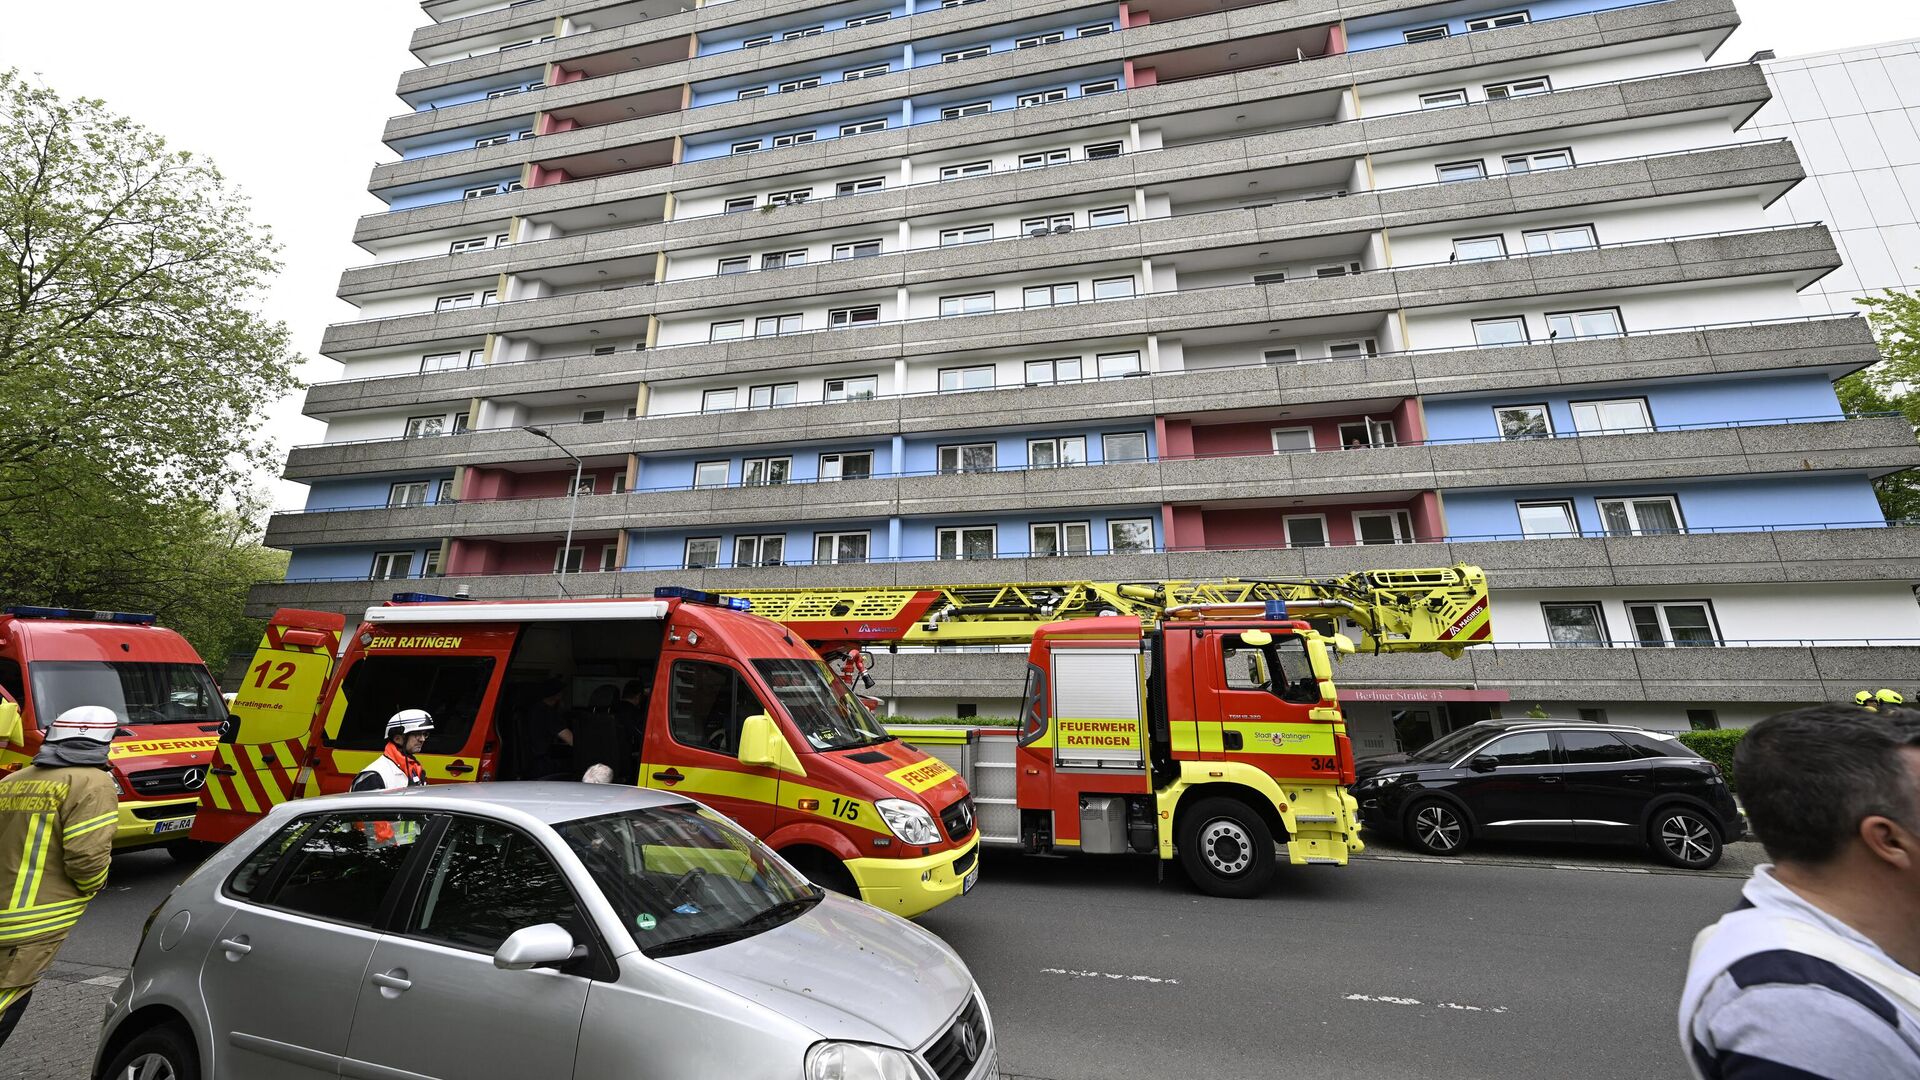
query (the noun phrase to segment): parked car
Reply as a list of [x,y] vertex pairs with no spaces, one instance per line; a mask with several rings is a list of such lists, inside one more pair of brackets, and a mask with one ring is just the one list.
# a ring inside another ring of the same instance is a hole
[[1720,770],[1666,733],[1570,720],[1482,721],[1457,730],[1413,752],[1360,762],[1352,788],[1364,827],[1400,837],[1433,855],[1456,855],[1477,838],[1643,844],[1667,865],[1702,871],[1718,863],[1724,843],[1745,835],[1744,819]]
[[95,1077],[237,1080],[378,1075],[464,1079],[634,1075],[795,1080],[904,1077],[949,1080],[997,1075],[991,1018],[967,967],[939,938],[890,913],[818,888],[727,818],[683,797],[633,788],[567,783],[476,783],[285,802],[190,876],[148,919],[130,976],[113,995],[96,1056]]

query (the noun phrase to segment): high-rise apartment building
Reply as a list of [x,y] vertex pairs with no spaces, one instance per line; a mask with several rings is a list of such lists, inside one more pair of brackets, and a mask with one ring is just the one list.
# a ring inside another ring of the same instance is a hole
[[[1351,657],[1341,673],[1360,753],[1384,752],[1493,711],[1531,708],[1670,728],[1744,724],[1786,705],[1839,698],[1866,684],[1920,685],[1920,547],[1881,516],[1869,480],[1920,463],[1912,432],[1899,418],[1842,416],[1831,383],[1877,358],[1860,318],[1803,316],[1801,294],[1841,265],[1827,227],[1769,223],[1766,210],[1805,181],[1794,145],[1741,130],[1771,96],[1759,66],[1711,62],[1738,19],[1731,0],[1273,0],[864,0],[838,3],[438,0],[383,137],[402,159],[375,167],[370,187],[391,206],[355,229],[370,261],[341,280],[361,318],[329,328],[320,350],[343,368],[306,398],[328,439],[290,452],[286,475],[311,487],[306,508],[274,515],[268,541],[293,552],[286,583],[259,588],[254,603],[356,610],[399,589],[504,596],[636,594],[666,583],[722,588],[962,581],[1269,577],[1478,562],[1494,581],[1496,647],[1444,657]],[[1023,670],[1018,654],[905,652],[880,658],[877,693],[901,713],[1011,715]]]

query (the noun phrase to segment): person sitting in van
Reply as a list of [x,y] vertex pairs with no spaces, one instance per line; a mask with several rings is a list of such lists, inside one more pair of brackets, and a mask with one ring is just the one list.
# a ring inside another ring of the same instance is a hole
[[579,772],[572,769],[574,739],[564,680],[552,676],[538,684],[533,691],[533,700],[519,711],[514,720],[507,748],[513,764],[508,774],[513,779],[532,780],[579,777]]
[[642,679],[630,679],[623,686],[620,697],[613,705],[614,717],[621,733],[624,753],[622,760],[614,764],[615,783],[637,783],[640,770],[640,756],[644,746],[650,685]]
[[611,772],[617,772],[616,766],[624,766],[626,755],[620,722],[616,714],[617,693],[613,684],[604,684],[594,688],[586,712],[573,721],[573,764],[576,775],[582,775],[596,765],[603,765]]

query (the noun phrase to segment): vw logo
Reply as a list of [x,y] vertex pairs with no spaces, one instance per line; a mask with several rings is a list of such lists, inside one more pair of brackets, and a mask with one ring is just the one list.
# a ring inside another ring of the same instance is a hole
[[197,790],[202,787],[205,779],[205,770],[199,767],[189,767],[181,773],[180,782],[185,790]]
[[980,1054],[984,1037],[983,1026],[977,1018],[963,1022],[958,1033],[960,1045],[966,1060],[970,1062],[976,1061]]

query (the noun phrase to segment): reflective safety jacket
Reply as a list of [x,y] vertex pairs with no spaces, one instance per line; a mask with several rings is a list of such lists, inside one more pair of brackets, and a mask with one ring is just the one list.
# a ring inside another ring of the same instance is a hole
[[413,786],[423,786],[426,782],[424,769],[414,757],[402,751],[390,741],[385,747],[381,756],[374,759],[355,778],[349,789],[356,792],[391,790]]
[[89,900],[106,882],[118,814],[115,784],[105,768],[29,766],[0,780],[0,989],[30,987],[46,969],[70,929],[79,921]]

